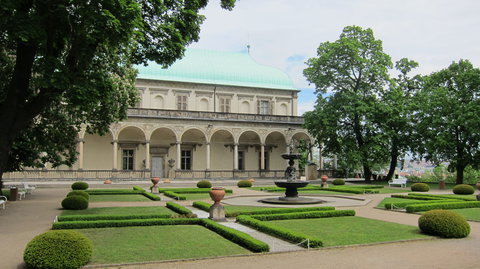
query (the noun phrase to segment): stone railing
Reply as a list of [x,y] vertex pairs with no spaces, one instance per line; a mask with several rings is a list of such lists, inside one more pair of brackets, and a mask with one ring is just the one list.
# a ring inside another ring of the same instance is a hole
[[272,123],[292,124],[301,125],[305,122],[303,117],[290,116],[270,115],[251,114],[229,113],[213,112],[191,111],[168,110],[160,109],[129,108],[128,111],[128,117],[158,118],[173,119],[178,119],[216,121],[228,121],[249,122]]

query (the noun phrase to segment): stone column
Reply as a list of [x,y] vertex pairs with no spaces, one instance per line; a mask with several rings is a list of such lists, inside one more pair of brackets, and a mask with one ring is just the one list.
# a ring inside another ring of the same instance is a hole
[[265,170],[265,145],[263,144],[261,144],[261,149],[260,153],[261,151],[260,161],[261,163],[260,168],[261,170]]
[[210,170],[210,159],[211,155],[210,148],[210,143],[208,143],[210,142],[206,143],[206,170]]
[[333,157],[333,169],[337,170],[338,166],[337,164],[338,160],[337,161],[337,156],[336,153]]
[[118,160],[118,142],[117,140],[113,140],[113,170],[118,170],[117,166]]
[[146,170],[150,170],[150,142],[148,139],[145,143],[146,152],[145,153],[145,168]]
[[81,139],[77,142],[79,142],[79,149],[78,164],[79,164],[78,168],[79,170],[83,170],[84,152],[84,144],[85,140],[83,139]]
[[240,144],[236,143],[234,145],[234,170],[238,170],[238,145]]
[[177,165],[177,170],[180,170],[181,168],[181,141],[177,141],[176,143],[177,151],[177,161],[176,159]]
[[322,144],[320,145],[319,146],[319,169],[322,170],[324,169],[323,158],[323,144]]

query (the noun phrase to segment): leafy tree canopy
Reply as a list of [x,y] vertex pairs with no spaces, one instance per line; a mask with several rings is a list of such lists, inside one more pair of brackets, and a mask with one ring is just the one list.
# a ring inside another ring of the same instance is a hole
[[[208,0],[169,0],[163,1],[151,0],[2,0],[0,12],[0,179],[3,172],[18,169],[22,166],[41,165],[47,161],[55,165],[74,163],[76,134],[82,125],[90,132],[105,133],[111,123],[125,118],[127,108],[134,105],[138,99],[134,85],[136,73],[132,66],[152,60],[166,67],[182,56],[187,45],[198,40],[201,22],[205,19],[198,11],[207,5]],[[221,0],[222,7],[229,10],[233,8],[235,0]]]

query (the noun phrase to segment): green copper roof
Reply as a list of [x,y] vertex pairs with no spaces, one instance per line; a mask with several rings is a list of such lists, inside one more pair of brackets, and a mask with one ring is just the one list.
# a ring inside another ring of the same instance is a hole
[[184,57],[176,62],[166,70],[159,65],[151,61],[148,66],[136,66],[139,72],[137,79],[146,79],[185,82],[208,84],[251,87],[258,88],[266,88],[288,90],[296,90],[291,80],[285,73],[278,69],[258,64],[252,59],[248,53],[240,53],[213,51],[194,49],[188,49]]

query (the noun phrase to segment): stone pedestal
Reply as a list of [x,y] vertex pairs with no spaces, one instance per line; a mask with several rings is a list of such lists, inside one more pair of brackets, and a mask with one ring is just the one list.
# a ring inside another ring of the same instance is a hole
[[226,221],[225,215],[225,211],[224,207],[220,204],[218,203],[214,203],[210,208],[209,213],[210,211],[209,219],[211,219],[215,221]]

